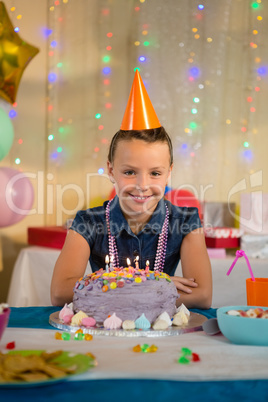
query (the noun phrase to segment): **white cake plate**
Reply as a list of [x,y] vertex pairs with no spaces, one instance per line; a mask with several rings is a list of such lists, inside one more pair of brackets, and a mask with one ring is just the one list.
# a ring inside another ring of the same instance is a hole
[[198,313],[190,312],[190,318],[187,325],[181,326],[174,326],[170,327],[165,330],[155,330],[151,328],[147,330],[142,330],[138,329],[128,330],[120,329],[112,330],[108,330],[101,325],[97,325],[94,327],[88,328],[76,326],[67,325],[63,323],[59,320],[59,312],[55,312],[50,315],[49,320],[49,324],[58,329],[64,331],[73,333],[82,328],[84,334],[121,337],[154,337],[171,336],[175,336],[191,332],[201,331],[203,330],[202,326],[205,321],[207,321],[206,317]]

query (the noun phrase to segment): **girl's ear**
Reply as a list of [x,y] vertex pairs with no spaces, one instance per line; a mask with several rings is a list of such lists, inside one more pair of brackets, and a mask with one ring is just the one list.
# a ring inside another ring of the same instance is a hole
[[113,166],[111,162],[107,161],[107,167],[108,175],[110,180],[114,185],[115,181],[113,171]]

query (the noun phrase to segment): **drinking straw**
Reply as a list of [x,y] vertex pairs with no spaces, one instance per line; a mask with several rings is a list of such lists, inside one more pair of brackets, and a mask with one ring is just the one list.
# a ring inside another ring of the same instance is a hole
[[246,254],[243,250],[237,250],[236,252],[236,256],[234,261],[233,262],[226,275],[228,275],[229,276],[232,270],[238,259],[239,258],[244,257],[247,263],[248,268],[251,276],[251,280],[254,281],[255,281],[255,276],[254,278],[253,272],[250,265],[248,258]]

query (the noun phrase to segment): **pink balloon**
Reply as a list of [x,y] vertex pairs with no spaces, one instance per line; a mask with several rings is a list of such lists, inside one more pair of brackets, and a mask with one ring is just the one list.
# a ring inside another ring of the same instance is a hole
[[14,169],[6,167],[1,167],[0,170],[0,227],[6,227],[14,224],[22,220],[26,216],[27,216],[33,204],[34,196],[34,191],[31,183],[26,175]]

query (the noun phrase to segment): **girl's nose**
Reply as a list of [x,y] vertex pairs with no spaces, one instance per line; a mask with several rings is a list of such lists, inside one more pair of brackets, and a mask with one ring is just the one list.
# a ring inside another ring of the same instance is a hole
[[141,190],[139,191],[144,191],[148,190],[149,186],[148,181],[145,175],[142,175],[138,177],[136,185],[137,189]]

